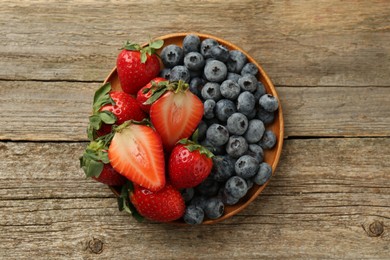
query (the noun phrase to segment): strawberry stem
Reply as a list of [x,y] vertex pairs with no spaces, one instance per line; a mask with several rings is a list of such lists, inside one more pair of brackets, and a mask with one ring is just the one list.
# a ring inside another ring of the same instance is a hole
[[192,152],[196,150],[200,152],[199,153],[204,155],[210,158],[214,157],[214,154],[209,150],[205,147],[193,141],[186,138],[180,139],[177,143],[183,144],[190,152]]
[[114,132],[120,132],[124,129],[129,127],[131,124],[142,125],[150,126],[151,127],[152,125],[149,119],[146,118],[141,121],[131,120],[126,121],[120,125],[118,126],[114,126],[113,131]]
[[128,41],[126,41],[126,42],[122,48],[123,49],[131,51],[139,51],[141,55],[141,63],[145,63],[147,60],[147,55],[151,56],[149,55],[155,54],[156,50],[160,49],[164,44],[164,41],[160,39],[156,39],[158,40],[151,41],[145,46],[143,47],[139,44]]

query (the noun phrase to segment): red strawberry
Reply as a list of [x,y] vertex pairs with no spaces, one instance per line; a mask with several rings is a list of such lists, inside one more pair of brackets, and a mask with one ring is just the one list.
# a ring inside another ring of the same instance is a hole
[[160,68],[160,61],[158,57],[155,53],[156,49],[162,48],[164,42],[161,40],[157,40],[152,42],[147,46],[142,48],[139,44],[136,44],[129,42],[126,43],[123,50],[119,54],[116,61],[118,77],[122,88],[124,92],[135,95],[139,89],[143,87],[159,74]]
[[148,101],[148,103],[154,102],[151,107],[150,112],[150,118],[152,123],[156,130],[160,135],[165,149],[169,152],[180,139],[190,137],[195,130],[202,118],[203,114],[203,104],[199,98],[188,90],[188,84],[183,81],[179,81],[167,85],[167,91],[163,95],[161,91],[157,92],[161,96],[155,101],[155,97],[151,97]]
[[212,167],[212,159],[213,154],[208,150],[204,147],[200,145],[190,141],[183,139],[175,146],[171,153],[169,161],[169,174],[170,180],[173,186],[179,189],[185,188],[189,188],[194,187],[198,185],[208,177],[211,171]]
[[149,113],[151,105],[152,104],[144,104],[151,96],[153,92],[153,88],[155,85],[156,84],[160,82],[167,81],[165,78],[157,77],[159,78],[155,78],[150,82],[139,90],[137,94],[137,98],[136,98],[140,106],[143,111]]
[[180,192],[171,185],[167,184],[164,188],[157,192],[153,192],[149,190],[136,185],[135,186],[133,191],[130,195],[130,200],[133,205],[137,209],[138,213],[144,217],[154,221],[165,222],[176,220],[180,218],[184,215],[185,209],[185,203],[183,198]]
[[132,121],[128,121],[116,128],[114,136],[111,141],[108,151],[108,157],[110,162],[114,169],[136,184],[151,190],[153,191],[157,191],[163,188],[165,184],[165,165],[163,149],[160,137],[150,126],[144,125]]
[[109,163],[109,160],[107,154],[107,148],[103,140],[96,141],[92,141],[87,147],[84,153],[80,158],[80,166],[84,171],[87,177],[91,177],[96,180],[102,183],[113,186],[119,186],[124,185],[127,181],[125,177],[116,172]]

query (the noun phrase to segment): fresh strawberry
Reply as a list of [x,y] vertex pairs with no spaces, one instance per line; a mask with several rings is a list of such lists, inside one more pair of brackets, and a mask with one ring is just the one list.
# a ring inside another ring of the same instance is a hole
[[202,101],[197,96],[190,92],[188,84],[180,80],[181,81],[171,83],[166,86],[166,92],[160,91],[155,92],[155,95],[148,99],[147,103],[152,103],[150,111],[150,118],[152,123],[156,130],[160,134],[165,150],[170,152],[179,139],[190,137],[195,130],[202,118],[204,109]]
[[153,192],[140,186],[134,185],[134,189],[130,195],[130,200],[140,215],[148,219],[155,221],[163,222],[167,222],[179,219],[184,215],[185,209],[185,203],[183,198],[180,192],[171,185],[167,184],[164,188],[157,192]]
[[160,68],[160,61],[158,57],[155,53],[155,51],[163,46],[164,42],[161,40],[157,40],[142,48],[139,44],[135,44],[128,41],[124,46],[122,51],[119,54],[116,61],[118,77],[122,88],[124,92],[131,94],[136,95],[139,89],[143,87],[159,74]]
[[112,91],[110,83],[106,83],[95,92],[93,104],[93,114],[89,117],[88,136],[90,140],[95,140],[99,136],[108,134],[111,130],[113,124],[119,125],[128,120],[135,120],[140,121],[146,117],[146,114],[141,109],[135,98],[130,95],[123,92]]
[[102,183],[112,186],[119,186],[124,185],[127,181],[125,177],[121,175],[113,169],[109,162],[107,154],[107,148],[103,140],[96,141],[92,141],[87,147],[84,153],[80,158],[80,166],[84,171],[87,177],[91,177],[96,180]]
[[108,151],[108,157],[110,162],[114,169],[134,183],[153,191],[157,191],[163,188],[165,184],[165,167],[164,154],[161,140],[159,135],[150,126],[142,124],[138,122],[128,121],[114,129],[115,133],[111,141]]
[[169,161],[169,175],[170,181],[174,187],[178,188],[178,189],[194,187],[198,185],[208,177],[211,171],[213,163],[211,159],[213,155],[209,150],[202,146],[186,139],[181,139],[178,143],[174,148],[171,153]]
[[164,78],[158,77],[156,78],[155,78],[150,82],[139,90],[137,94],[137,98],[136,98],[140,106],[143,111],[149,113],[151,105],[152,104],[144,104],[151,96],[153,93],[153,89],[157,87],[156,84],[158,84],[160,82],[168,81]]

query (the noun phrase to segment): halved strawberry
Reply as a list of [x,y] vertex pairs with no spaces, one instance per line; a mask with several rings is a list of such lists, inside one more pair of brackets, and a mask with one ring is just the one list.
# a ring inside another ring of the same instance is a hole
[[118,172],[134,183],[153,191],[157,191],[163,188],[165,184],[165,167],[164,154],[161,140],[159,135],[149,126],[138,123],[134,121],[128,121],[115,129],[115,134],[111,141],[108,151],[108,157],[113,168]]
[[161,137],[165,149],[169,152],[180,139],[190,137],[197,127],[203,116],[203,104],[199,98],[191,92],[190,93],[188,84],[183,81],[174,82],[167,85],[167,90],[163,95],[160,90],[157,95],[160,95],[155,102],[155,97],[151,97],[148,101],[148,103],[153,103],[150,110],[150,118],[153,125]]
[[149,113],[151,105],[152,104],[143,104],[152,96],[153,92],[153,88],[157,87],[156,84],[160,82],[167,81],[165,78],[158,77],[156,78],[155,78],[150,82],[143,87],[138,91],[137,96],[136,98],[139,105],[143,111]]

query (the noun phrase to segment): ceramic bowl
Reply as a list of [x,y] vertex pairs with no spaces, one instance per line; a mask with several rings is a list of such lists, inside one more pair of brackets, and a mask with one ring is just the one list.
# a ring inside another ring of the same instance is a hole
[[[278,97],[277,91],[266,73],[259,63],[245,51],[239,47],[221,38],[212,35],[190,32],[192,33],[176,33],[163,36],[156,38],[164,40],[164,46],[171,44],[175,44],[181,46],[185,36],[189,34],[196,34],[200,37],[201,41],[207,38],[211,38],[216,40],[230,50],[238,50],[242,52],[247,56],[248,62],[254,63],[257,67],[259,71],[258,80],[262,82],[266,89],[266,91],[276,97]],[[277,142],[273,149],[268,150],[264,150],[264,161],[272,166],[273,175],[275,175],[276,170],[280,157],[282,149],[284,132],[284,124],[281,104],[279,103],[279,108],[275,113],[275,118],[273,123],[266,126],[266,129],[272,130],[275,134],[277,138]],[[212,220],[210,219],[205,219],[203,224],[214,224],[233,216],[245,208],[257,197],[261,194],[264,189],[272,179],[272,176],[270,180],[261,186],[254,184],[252,188],[248,192],[238,203],[232,206],[225,206],[225,212],[223,216],[217,219]],[[111,83],[113,89],[121,91],[121,88],[117,73],[116,66],[110,73],[104,81],[104,83],[109,82]],[[119,196],[120,191],[114,187],[109,187],[116,196]],[[173,222],[176,224],[186,224],[181,220]]]

